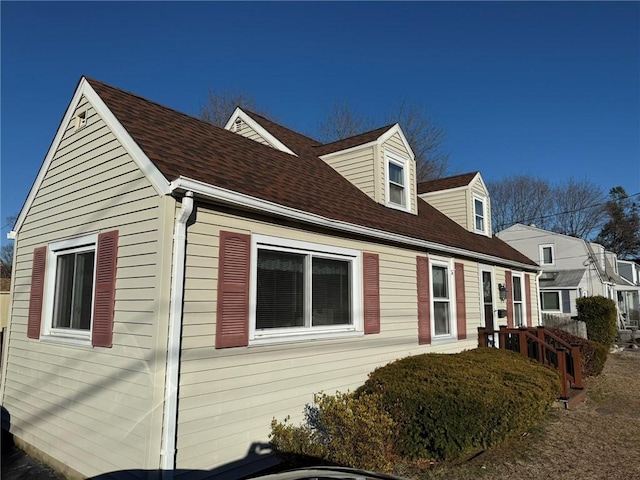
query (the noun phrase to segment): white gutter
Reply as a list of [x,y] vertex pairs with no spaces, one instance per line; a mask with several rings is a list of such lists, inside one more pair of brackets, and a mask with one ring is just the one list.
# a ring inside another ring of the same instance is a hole
[[174,234],[173,238],[174,242],[172,264],[171,301],[168,338],[168,349],[165,379],[165,407],[161,459],[161,467],[163,471],[163,479],[172,479],[175,467],[177,411],[179,372],[180,345],[183,303],[184,297],[184,280],[186,249],[186,224],[193,210],[193,195],[192,191],[187,191],[182,200],[182,207],[175,221]]
[[206,183],[180,176],[179,178],[171,182],[170,187],[171,192],[190,191],[207,198],[215,200],[221,203],[258,211],[336,230],[352,233],[432,250],[437,250],[455,255],[475,258],[485,262],[502,264],[523,269],[534,270],[535,266],[490,255],[406,236],[342,221],[335,220],[243,194],[211,185]]

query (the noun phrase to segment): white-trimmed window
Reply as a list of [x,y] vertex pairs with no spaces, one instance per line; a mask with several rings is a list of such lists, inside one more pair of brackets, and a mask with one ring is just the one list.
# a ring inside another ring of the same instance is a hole
[[295,339],[301,336],[330,336],[349,333],[362,333],[361,287],[360,252],[353,250],[259,235],[252,235],[251,302],[250,341],[271,340],[276,337]]
[[474,217],[474,228],[475,232],[480,233],[487,234],[486,209],[486,202],[483,198],[473,195]]
[[431,310],[432,314],[432,334],[434,339],[441,338],[455,337],[456,333],[455,310],[455,289],[452,279],[452,268],[451,261],[430,258],[431,280],[431,298],[432,306]]
[[554,244],[544,244],[540,245],[539,244],[540,265],[555,265],[555,249]]
[[49,244],[46,277],[44,316],[45,320],[44,334],[53,337],[64,337],[89,342],[92,323],[94,304],[94,291],[96,264],[96,247],[98,236],[95,234]]
[[514,323],[515,327],[526,326],[525,300],[523,288],[524,288],[522,274],[513,273],[512,280],[512,291],[513,305]]
[[86,110],[82,110],[76,114],[75,121],[75,130],[78,130],[85,127],[87,125],[88,121],[88,111]]
[[561,296],[559,291],[541,291],[540,295],[541,299],[541,307],[543,311],[552,311],[561,312]]
[[386,150],[385,153],[386,175],[387,180],[386,185],[386,203],[390,206],[407,210],[409,209],[409,170],[408,159],[392,151]]

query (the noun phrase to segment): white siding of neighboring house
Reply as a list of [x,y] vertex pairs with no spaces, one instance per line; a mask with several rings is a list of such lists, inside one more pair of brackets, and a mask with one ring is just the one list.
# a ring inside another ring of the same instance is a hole
[[[157,330],[162,323],[161,314],[167,308],[160,300],[162,289],[168,290],[167,272],[162,269],[162,251],[169,253],[171,247],[161,229],[160,218],[168,213],[170,222],[174,203],[161,198],[107,126],[89,104],[83,98],[77,111],[89,108],[87,126],[75,132],[75,118],[70,122],[17,237],[14,289],[8,344],[9,355],[3,372],[2,403],[9,413],[12,433],[41,451],[86,476],[127,468],[158,468],[159,429],[153,425],[160,424],[162,383],[157,381],[164,367],[164,354],[159,349]],[[119,241],[113,348],[95,348],[66,345],[27,338],[27,320],[34,248],[79,235],[119,229]]]
[[323,157],[324,161],[330,165],[343,176],[361,190],[373,199],[375,199],[375,190],[374,183],[375,179],[374,170],[374,147],[370,145],[369,146],[340,152]]
[[[294,423],[301,421],[304,404],[312,402],[314,393],[354,390],[366,380],[368,372],[392,360],[413,354],[428,352],[454,352],[477,347],[477,329],[480,324],[480,307],[478,263],[461,259],[465,269],[467,340],[423,346],[418,345],[416,257],[425,253],[275,225],[266,221],[250,220],[200,206],[196,214],[197,222],[188,229],[179,411],[177,469],[213,469],[246,457],[254,443],[267,442],[272,417],[281,420],[290,414]],[[215,350],[219,234],[220,230],[273,236],[347,248],[379,254],[380,272],[381,333],[359,337],[233,348]]]

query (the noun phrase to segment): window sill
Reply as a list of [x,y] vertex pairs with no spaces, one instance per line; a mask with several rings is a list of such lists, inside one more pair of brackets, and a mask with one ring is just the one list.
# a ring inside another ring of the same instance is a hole
[[450,335],[448,336],[442,336],[438,337],[434,336],[433,335],[431,345],[436,345],[452,343],[458,342],[458,340],[457,336]]
[[83,338],[59,335],[50,335],[41,335],[40,340],[47,343],[64,344],[64,345],[86,347],[92,348],[90,337]]
[[359,337],[364,336],[363,331],[349,330],[343,331],[327,331],[281,334],[264,335],[249,340],[249,346],[271,345],[280,344],[312,341],[317,340],[348,338]]

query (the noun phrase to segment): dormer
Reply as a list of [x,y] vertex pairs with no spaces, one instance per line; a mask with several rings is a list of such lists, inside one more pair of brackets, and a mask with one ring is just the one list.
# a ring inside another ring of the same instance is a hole
[[317,155],[375,201],[389,207],[417,215],[416,163],[414,154],[399,125],[395,124],[329,144],[316,147]]
[[479,172],[473,172],[420,183],[417,186],[419,197],[446,215],[464,228],[471,232],[489,237],[492,235],[490,197],[485,184]]
[[281,141],[272,134],[246,112],[239,107],[237,107],[229,119],[224,128],[228,130],[241,135],[258,142],[289,154],[297,155]]

